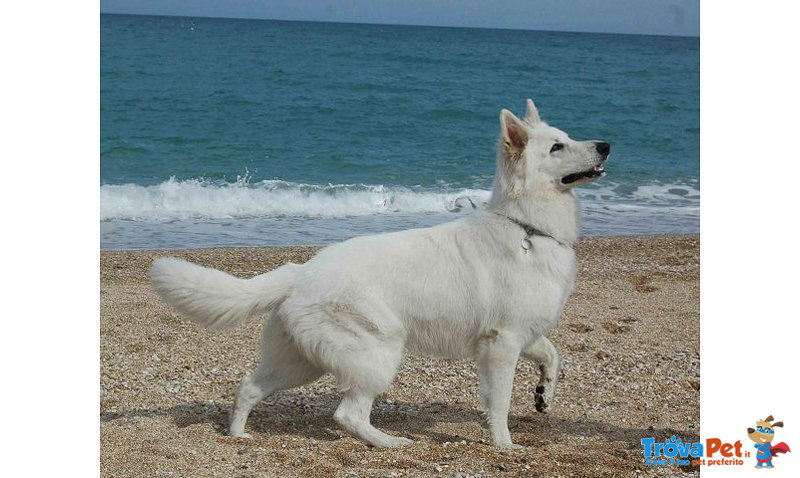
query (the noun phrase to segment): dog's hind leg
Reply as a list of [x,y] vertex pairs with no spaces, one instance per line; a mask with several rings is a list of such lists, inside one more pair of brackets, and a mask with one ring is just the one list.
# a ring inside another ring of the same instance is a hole
[[370,424],[370,413],[374,398],[388,389],[394,377],[402,356],[402,343],[386,341],[362,341],[360,349],[351,349],[346,359],[337,364],[337,368],[334,373],[340,386],[346,391],[342,401],[334,414],[334,419],[346,430],[372,446],[381,447],[392,447],[408,445],[414,442],[407,438],[388,435]]
[[345,429],[360,439],[373,446],[380,447],[394,447],[408,445],[414,442],[410,438],[390,436],[370,424],[370,413],[374,398],[373,394],[350,388],[345,395],[334,415],[334,419]]
[[490,335],[481,339],[477,348],[476,359],[480,383],[481,400],[487,417],[492,443],[497,447],[514,449],[523,447],[513,444],[508,427],[508,420],[515,369],[519,355],[520,346],[511,338],[494,330]]
[[540,336],[523,348],[522,355],[526,358],[538,363],[540,367],[540,378],[535,391],[535,405],[538,412],[545,413],[553,402],[561,368],[561,360],[558,352],[550,341],[544,336]]
[[257,370],[245,377],[241,382],[237,392],[233,411],[231,419],[229,435],[236,437],[251,437],[244,430],[248,416],[252,408],[260,401],[278,391],[296,387],[314,381],[324,373],[302,356],[291,341],[283,326],[277,317],[272,317],[265,323],[262,341],[262,358]]
[[370,413],[374,398],[388,389],[401,362],[404,345],[405,333],[401,323],[391,310],[379,300],[353,291],[346,293],[340,292],[335,298],[347,299],[339,301],[331,300],[310,305],[305,303],[302,295],[287,300],[283,306],[286,327],[300,351],[326,372],[333,374],[339,387],[345,394],[333,417],[338,424],[356,437],[373,446],[384,447],[400,446],[412,443],[410,439],[390,436],[370,425]]

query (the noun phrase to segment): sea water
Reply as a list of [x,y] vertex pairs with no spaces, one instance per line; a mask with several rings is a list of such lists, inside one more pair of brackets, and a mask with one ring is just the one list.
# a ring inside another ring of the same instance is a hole
[[359,235],[438,224],[484,208],[490,195],[501,107],[524,115],[525,98],[533,98],[545,120],[577,139],[601,139],[613,145],[605,177],[580,189],[584,235],[699,233],[699,38],[204,18],[101,15],[100,245],[102,249],[176,248],[324,244]]

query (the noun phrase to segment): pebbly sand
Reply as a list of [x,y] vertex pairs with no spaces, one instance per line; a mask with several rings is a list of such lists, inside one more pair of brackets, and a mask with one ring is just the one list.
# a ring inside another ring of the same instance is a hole
[[331,417],[340,397],[330,376],[304,387],[276,394],[255,407],[247,424],[253,440],[231,438],[224,435],[235,388],[244,374],[254,368],[258,358],[260,323],[227,333],[210,333],[180,318],[154,295],[145,280],[152,257],[169,254],[248,277],[288,262],[305,262],[318,248],[309,247],[220,249],[177,251],[101,252],[101,397],[101,475],[110,477],[207,476],[344,477],[515,476],[637,476],[677,476],[698,474],[696,469],[662,466],[643,466],[641,438],[679,436],[684,442],[699,440],[699,236],[655,236],[651,237],[593,237],[580,240],[577,287],[557,328],[549,336],[564,358],[564,368],[555,403],[548,414],[536,413],[532,399],[537,376],[533,365],[522,360],[517,370],[510,422],[513,440],[527,448],[519,451],[502,451],[491,447],[478,406],[476,369],[470,361],[446,361],[408,355],[392,388],[374,403],[372,422],[385,431],[415,439],[415,445],[399,449],[372,449],[341,431]]

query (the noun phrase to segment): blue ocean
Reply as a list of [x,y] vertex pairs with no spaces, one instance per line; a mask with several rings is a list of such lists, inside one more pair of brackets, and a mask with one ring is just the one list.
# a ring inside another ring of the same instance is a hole
[[491,186],[501,107],[524,115],[525,98],[534,98],[544,119],[577,139],[602,139],[613,144],[605,178],[580,189],[584,235],[699,233],[699,38],[431,27],[117,15],[101,15],[100,249],[138,249],[325,244],[360,235],[436,224],[461,217],[485,206]]

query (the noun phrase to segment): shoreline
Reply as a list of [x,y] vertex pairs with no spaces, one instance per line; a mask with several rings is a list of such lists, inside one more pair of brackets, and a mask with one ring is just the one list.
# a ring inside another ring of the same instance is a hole
[[[147,248],[133,249],[129,248],[111,249],[106,249],[100,248],[101,254],[107,253],[124,252],[133,252],[152,253],[182,251],[209,251],[231,249],[273,249],[296,248],[307,248],[320,249],[344,241],[339,241],[321,244],[273,245],[223,245],[192,247],[174,248]],[[700,232],[691,232],[689,233],[663,233],[641,234],[589,234],[580,236],[578,242],[578,246],[581,241],[595,238],[608,239],[641,238],[639,239],[654,238],[684,238],[691,237],[700,239]]]
[[637,469],[648,475],[695,476],[698,468],[644,467],[641,438],[662,440],[674,435],[688,442],[699,438],[699,235],[655,235],[651,236],[583,236],[578,243],[578,278],[564,314],[549,336],[564,358],[564,370],[551,413],[536,413],[533,401],[536,365],[523,361],[517,367],[510,419],[512,437],[526,449],[512,452],[498,450],[486,444],[488,437],[479,408],[474,364],[469,360],[442,360],[407,354],[392,388],[376,400],[372,414],[375,425],[390,433],[415,439],[413,446],[389,450],[369,448],[340,429],[331,418],[340,396],[330,376],[298,389],[278,393],[256,406],[247,425],[253,441],[224,436],[233,395],[240,379],[257,364],[261,324],[257,322],[226,333],[211,333],[183,320],[158,299],[147,284],[147,273],[152,257],[169,254],[247,278],[288,262],[305,263],[321,246],[254,247],[101,251],[101,393],[100,400],[102,476],[152,476],[166,474],[216,476],[390,476],[453,476],[455,471],[486,476],[602,476],[634,474]]

